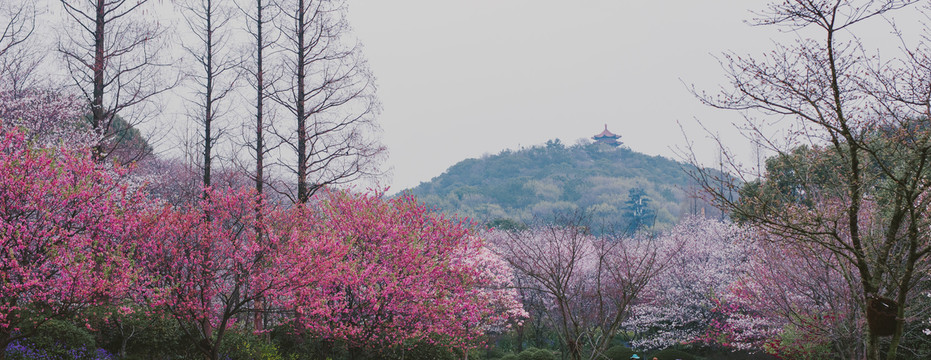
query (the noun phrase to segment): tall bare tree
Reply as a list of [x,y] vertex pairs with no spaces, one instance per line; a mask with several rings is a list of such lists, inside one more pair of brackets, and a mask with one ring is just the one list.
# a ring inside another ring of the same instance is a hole
[[218,122],[220,117],[225,113],[223,101],[233,90],[242,61],[230,51],[230,34],[229,26],[234,14],[233,9],[228,2],[220,0],[179,0],[178,4],[182,11],[186,23],[194,40],[185,43],[183,47],[196,64],[197,70],[189,75],[195,84],[194,97],[191,101],[195,109],[189,114],[202,128],[202,185],[204,189],[202,195],[205,199],[208,193],[206,189],[211,186],[211,174],[212,162],[216,156],[214,148],[222,132]]
[[[169,64],[160,60],[162,30],[155,21],[143,20],[142,15],[154,1],[149,0],[59,0],[66,13],[66,28],[60,36],[58,49],[64,58],[68,74],[79,91],[89,104],[89,125],[101,139],[93,149],[94,157],[99,161],[110,157],[121,143],[136,135],[131,129],[155,111],[152,101],[159,94],[175,86],[178,80],[165,82],[159,71]],[[131,161],[145,155],[150,148],[143,146],[133,152],[124,152],[119,160],[123,162]]]
[[[907,51],[905,56],[888,63],[868,54],[855,34],[858,24],[913,5],[914,0],[849,0],[807,1],[778,1],[759,14],[757,24],[784,26],[797,31],[802,38],[791,45],[777,45],[773,51],[761,57],[744,57],[728,54],[722,61],[731,86],[717,96],[698,94],[705,103],[714,107],[745,112],[750,135],[777,155],[767,161],[763,179],[756,179],[753,171],[743,171],[730,153],[726,161],[744,180],[739,201],[725,195],[735,187],[720,189],[721,178],[700,170],[694,175],[715,200],[738,218],[759,225],[788,242],[834,253],[855,277],[851,287],[870,326],[863,340],[867,359],[878,359],[885,348],[885,359],[896,359],[902,337],[905,311],[915,293],[915,285],[926,273],[931,244],[927,231],[931,201],[931,84],[928,77],[931,68],[926,45]],[[788,141],[767,136],[766,121],[757,114],[777,115],[792,127]],[[882,313],[893,312],[884,322],[875,321]],[[888,342],[880,341],[880,336],[892,336]]]
[[342,0],[283,0],[281,6],[283,19],[281,31],[286,41],[283,50],[287,58],[283,63],[283,76],[270,97],[294,116],[294,126],[275,126],[275,133],[285,145],[296,153],[296,163],[284,163],[284,167],[297,176],[296,192],[288,191],[288,196],[297,203],[304,203],[319,189],[327,185],[343,183],[378,173],[377,166],[386,149],[373,138],[378,129],[373,118],[378,113],[380,106],[375,96],[374,78],[362,56],[359,44],[349,39],[349,27],[345,17],[346,3]]

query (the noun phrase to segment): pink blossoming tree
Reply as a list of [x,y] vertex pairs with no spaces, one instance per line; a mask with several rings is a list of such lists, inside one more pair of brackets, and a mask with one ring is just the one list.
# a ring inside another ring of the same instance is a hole
[[278,238],[279,233],[268,231],[266,224],[256,220],[254,191],[228,189],[208,189],[209,197],[195,204],[177,207],[168,205],[148,213],[148,233],[141,247],[141,264],[145,267],[149,283],[143,294],[153,308],[163,308],[182,325],[182,329],[190,336],[198,340],[197,348],[208,359],[218,360],[220,347],[226,332],[240,316],[255,310],[252,305],[265,298],[274,296],[287,290],[295,280],[292,276],[312,277],[328,272],[324,268],[299,274],[282,262],[281,249],[292,249],[286,238]]
[[[139,195],[129,190],[118,181],[125,171],[118,169],[103,169],[92,161],[87,151],[62,148],[39,148],[20,131],[3,126],[0,130],[0,251],[0,350],[18,338],[29,337],[41,325],[50,319],[67,317],[86,307],[125,294],[136,275],[129,256],[135,239],[129,237],[138,234],[137,214],[143,204]],[[5,352],[0,351],[0,360]]]
[[[316,241],[339,244],[341,260],[333,266],[338,275],[332,281],[316,282],[314,286],[301,286],[295,290],[296,320],[306,331],[324,338],[344,340],[352,349],[377,348],[398,345],[410,340],[441,341],[453,346],[467,349],[476,345],[476,340],[489,328],[523,316],[523,311],[510,287],[509,270],[485,248],[482,240],[472,234],[470,225],[461,221],[451,220],[432,212],[410,195],[386,200],[380,193],[358,194],[347,192],[332,192],[319,204],[319,209],[308,225]],[[300,252],[294,252],[300,259],[314,259]]]
[[543,304],[547,308],[546,319],[556,330],[571,359],[582,359],[584,351],[591,350],[590,358],[598,356],[607,349],[615,335],[620,331],[632,305],[638,302],[652,280],[665,265],[660,260],[675,250],[646,239],[615,239],[599,238],[590,234],[583,217],[569,216],[564,224],[546,224],[523,231],[494,231],[489,236],[502,256],[522,278],[522,290],[541,295]]

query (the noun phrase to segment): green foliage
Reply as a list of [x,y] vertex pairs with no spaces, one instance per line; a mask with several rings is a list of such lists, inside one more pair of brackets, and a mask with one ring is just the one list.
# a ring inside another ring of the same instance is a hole
[[[655,219],[657,232],[668,228],[689,211],[699,211],[688,206],[690,200],[685,191],[692,182],[686,171],[688,166],[666,158],[641,154],[626,148],[614,148],[596,144],[582,144],[566,147],[556,140],[546,144],[517,151],[505,150],[498,154],[477,159],[466,159],[452,166],[443,174],[410,190],[421,200],[446,212],[469,217],[482,222],[496,222],[500,227],[502,219],[509,219],[519,223],[538,217],[549,217],[555,212],[581,210],[591,213],[598,222],[606,222],[627,227],[625,215],[631,210],[630,201],[636,201],[643,206],[632,210],[640,211],[641,219]],[[632,189],[639,189],[636,194],[649,202],[643,203],[629,198]]]
[[[409,341],[401,345],[389,348],[377,349],[366,347],[350,347],[345,342],[326,340],[296,331],[289,325],[283,325],[273,329],[270,335],[272,343],[283,359],[292,360],[315,360],[319,359],[348,360],[453,360],[460,358],[462,354],[461,350],[445,346],[442,342],[416,341]],[[469,357],[478,360],[478,352],[472,352]]]
[[120,311],[120,306],[107,306],[90,309],[85,315],[91,320],[99,346],[114,354],[119,354],[125,350],[124,359],[171,358],[181,356],[194,356],[197,352],[192,341],[179,326],[177,322],[156,311],[147,311],[140,307],[126,307],[130,312]]
[[625,203],[625,215],[628,225],[628,233],[635,233],[647,227],[651,227],[656,215],[654,211],[650,207],[651,198],[646,193],[643,189],[638,187],[630,189],[628,195],[628,199]]
[[518,355],[511,353],[510,353],[501,357],[500,360],[518,360]]
[[525,224],[514,220],[509,218],[500,218],[492,220],[486,223],[486,227],[490,229],[495,229],[507,231],[522,231],[527,229],[529,227]]
[[324,358],[341,359],[345,357],[344,351],[345,345],[331,341],[326,341],[303,335],[302,333],[295,330],[292,324],[288,323],[274,328],[270,333],[271,341],[285,358],[289,360],[307,360]]
[[694,360],[697,358],[690,354],[680,350],[674,349],[664,349],[649,356],[647,359],[652,359],[654,356],[660,360],[674,360],[678,359],[685,360]]
[[548,350],[544,349],[540,349],[531,347],[523,351],[516,356],[516,360],[554,360],[557,358],[555,354]]
[[629,360],[634,353],[635,355],[635,351],[625,346],[621,345],[616,345],[611,347],[605,351],[603,359],[608,360]]
[[234,360],[283,360],[284,358],[279,352],[275,344],[267,341],[261,337],[243,330],[234,330],[226,333],[220,349],[221,357],[225,359]]
[[497,359],[501,358],[508,353],[504,350],[498,347],[491,347],[485,351],[485,355],[484,358],[487,359]]
[[[792,151],[768,158],[765,162],[765,178],[744,183],[738,190],[740,201],[748,211],[762,212],[767,211],[778,211],[788,205],[794,205],[813,208],[817,199],[825,197],[829,198],[841,196],[838,192],[845,188],[838,182],[841,163],[833,153],[819,147],[803,146],[795,147]],[[734,218],[740,222],[749,217],[763,215],[764,213],[743,214],[735,213]]]
[[96,348],[95,340],[88,330],[77,326],[72,322],[61,320],[53,319],[45,322],[37,328],[37,333],[21,342],[24,346],[44,354],[51,359],[77,359],[90,358]]
[[423,342],[419,342],[411,348],[405,349],[399,349],[394,351],[394,356],[386,357],[386,359],[425,360],[454,360],[458,358],[449,348],[440,345]]
[[764,350],[769,353],[776,355],[782,358],[789,358],[801,360],[829,359],[833,358],[830,343],[824,339],[816,336],[812,336],[790,324],[783,328],[776,341],[764,345]]
[[555,360],[557,359],[556,355],[552,352],[548,350],[543,349],[539,349],[537,352],[532,355],[532,360]]

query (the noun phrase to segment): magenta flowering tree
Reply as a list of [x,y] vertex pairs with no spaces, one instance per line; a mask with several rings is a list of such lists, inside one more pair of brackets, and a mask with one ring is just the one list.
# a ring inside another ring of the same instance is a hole
[[[0,349],[4,349],[14,340],[30,336],[41,325],[50,319],[67,317],[90,305],[102,303],[126,293],[136,276],[129,254],[136,239],[129,237],[139,233],[138,213],[143,203],[140,196],[117,181],[126,171],[119,169],[104,169],[93,162],[88,151],[63,148],[37,148],[22,131],[0,126],[0,250]],[[0,351],[0,360],[6,352]]]
[[[386,200],[381,193],[359,194],[348,192],[331,192],[319,205],[314,218],[308,218],[309,239],[337,245],[327,247],[340,254],[340,261],[333,264],[334,276],[330,281],[312,281],[313,286],[301,286],[295,289],[293,302],[297,321],[306,331],[323,338],[344,340],[352,349],[381,348],[402,344],[409,340],[442,341],[448,345],[464,348],[474,346],[478,337],[491,327],[502,326],[508,320],[522,316],[523,312],[509,287],[509,270],[485,248],[482,240],[472,234],[471,226],[463,221],[451,220],[432,212],[410,195]],[[314,259],[315,255],[295,251],[290,254],[300,259]]]
[[[208,189],[209,197],[195,204],[176,207],[167,205],[148,213],[148,232],[140,250],[140,263],[144,266],[149,284],[142,294],[152,307],[163,308],[176,319],[187,334],[198,340],[197,349],[208,359],[218,360],[220,347],[226,332],[235,322],[238,316],[255,310],[252,306],[256,301],[279,294],[290,287],[295,273],[282,263],[279,248],[289,248],[281,244],[276,232],[267,231],[265,224],[256,220],[254,192],[246,190],[222,189]],[[314,276],[311,271],[302,276]],[[267,211],[276,211],[269,206]],[[317,269],[325,274],[326,269]]]

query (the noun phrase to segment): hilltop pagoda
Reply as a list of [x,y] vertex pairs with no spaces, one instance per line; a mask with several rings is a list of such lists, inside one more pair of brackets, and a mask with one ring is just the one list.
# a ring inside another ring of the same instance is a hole
[[600,133],[593,136],[592,138],[596,143],[600,143],[615,147],[619,147],[623,143],[619,140],[620,136],[615,134],[611,132],[607,129],[607,124],[605,124],[604,131]]

